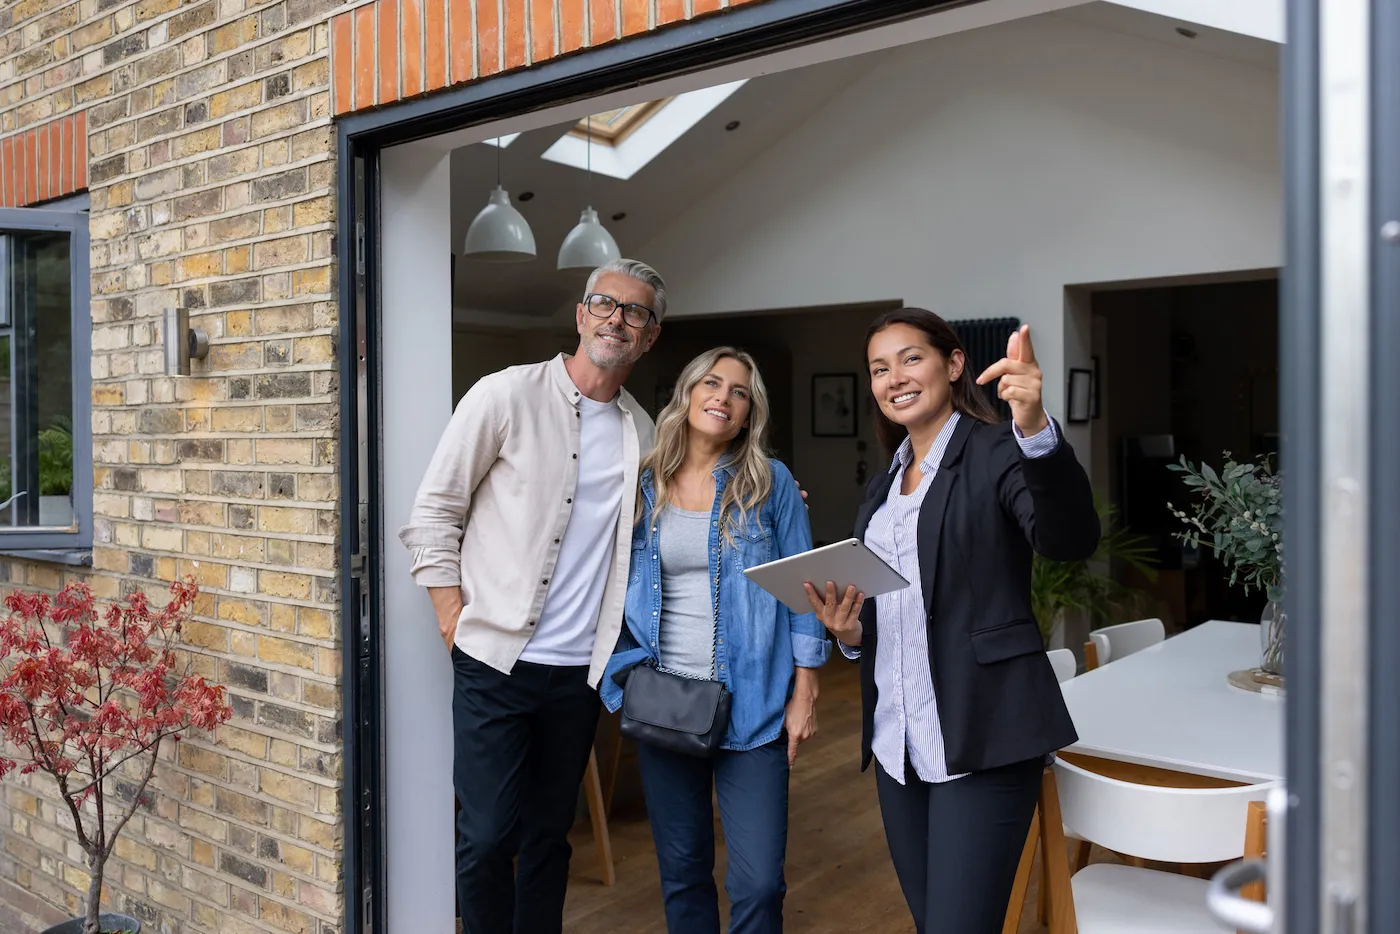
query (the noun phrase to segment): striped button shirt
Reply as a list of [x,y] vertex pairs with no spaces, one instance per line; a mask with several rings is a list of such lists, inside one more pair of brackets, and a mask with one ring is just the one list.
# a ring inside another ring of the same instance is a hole
[[[901,493],[903,474],[913,460],[912,442],[907,437],[897,452],[890,469],[895,475],[886,500],[873,514],[865,535],[865,543],[910,582],[910,587],[876,597],[879,638],[874,673],[877,693],[872,750],[884,771],[901,784],[906,780],[905,755],[921,781],[940,784],[963,776],[949,774],[929,659],[927,610],[924,603],[918,555],[917,530],[920,509],[961,415],[954,411],[920,464],[923,479],[908,496]],[[1023,452],[1028,458],[1050,455],[1059,444],[1053,421],[1046,429],[1026,439],[1013,427]]]

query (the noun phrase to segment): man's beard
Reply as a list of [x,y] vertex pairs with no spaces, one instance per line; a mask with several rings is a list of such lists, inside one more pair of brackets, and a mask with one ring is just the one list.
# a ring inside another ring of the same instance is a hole
[[590,362],[601,369],[612,369],[627,366],[635,362],[638,355],[636,345],[630,341],[626,344],[612,344],[602,340],[602,334],[608,334],[628,339],[627,335],[614,330],[601,330],[593,333],[585,344],[584,351]]

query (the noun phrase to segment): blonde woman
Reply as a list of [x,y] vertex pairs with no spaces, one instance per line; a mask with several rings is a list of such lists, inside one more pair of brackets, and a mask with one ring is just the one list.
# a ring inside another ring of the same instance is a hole
[[755,362],[747,353],[723,346],[696,357],[683,371],[671,401],[658,417],[655,450],[643,461],[623,631],[600,688],[604,704],[615,712],[623,703],[622,673],[646,662],[691,678],[721,681],[732,695],[730,717],[718,750],[712,757],[690,755],[639,742],[641,774],[658,857],[669,934],[715,934],[719,929],[718,899],[714,879],[713,782],[728,849],[727,891],[731,905],[730,931],[736,934],[768,934],[782,930],[788,777],[800,744],[816,733],[817,669],[831,652],[825,631],[812,613],[797,615],[742,576],[745,568],[811,549],[811,534],[800,492],[787,468],[764,451],[769,402]]

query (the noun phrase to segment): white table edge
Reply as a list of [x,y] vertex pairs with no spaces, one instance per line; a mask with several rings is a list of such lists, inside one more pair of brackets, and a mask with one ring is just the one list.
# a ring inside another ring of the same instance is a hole
[[1063,752],[1138,765],[1160,771],[1175,772],[1248,784],[1260,784],[1284,780],[1282,775],[1269,775],[1232,770],[1209,764],[1185,761],[1168,763],[1158,759],[1112,748],[1076,743],[1061,750]]

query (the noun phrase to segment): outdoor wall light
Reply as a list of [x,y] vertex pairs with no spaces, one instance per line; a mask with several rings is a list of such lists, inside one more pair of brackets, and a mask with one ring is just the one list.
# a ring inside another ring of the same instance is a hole
[[167,308],[164,314],[165,373],[170,376],[190,376],[192,359],[205,359],[209,351],[209,341],[207,333],[203,328],[190,328],[188,310],[184,308]]

